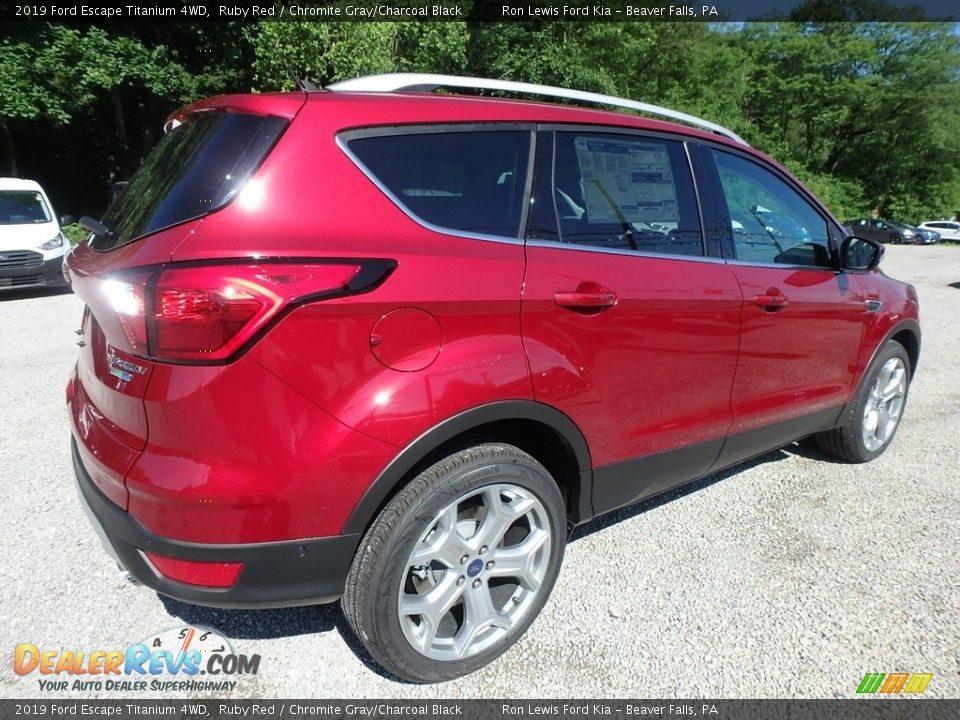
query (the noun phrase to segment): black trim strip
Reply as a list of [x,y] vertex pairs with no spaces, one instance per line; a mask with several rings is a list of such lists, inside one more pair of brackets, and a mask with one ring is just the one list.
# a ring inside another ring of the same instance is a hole
[[696,479],[705,475],[720,453],[723,442],[722,438],[678,449],[663,452],[598,468],[594,472],[593,502],[595,511],[598,515],[640,501]]
[[812,434],[834,428],[842,410],[842,406],[837,406],[749,431],[728,436],[723,444],[722,451],[709,472],[715,472],[763,454]]
[[593,499],[594,509],[598,515],[654,496],[771,451],[807,436],[834,427],[843,409],[839,406],[754,430],[644,457],[600,467],[594,470]]

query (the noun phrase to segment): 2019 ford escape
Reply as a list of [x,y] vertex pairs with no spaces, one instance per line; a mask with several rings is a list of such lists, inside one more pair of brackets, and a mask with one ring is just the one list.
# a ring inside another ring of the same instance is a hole
[[[883,249],[873,241],[845,237],[836,218],[789,173],[722,127],[673,111],[617,98],[502,81],[423,75],[386,75],[339,83],[323,91],[217,97],[185,106],[168,120],[164,137],[102,220],[84,219],[92,235],[67,257],[72,287],[85,303],[80,356],[67,388],[80,495],[109,553],[139,581],[161,593],[197,604],[254,607],[331,602],[341,597],[346,618],[375,659],[398,677],[425,683],[464,675],[500,656],[533,622],[556,582],[568,533],[577,524],[807,436],[845,462],[871,461],[889,446],[901,417],[921,346],[916,291],[876,269]],[[665,116],[681,124],[567,105],[429,93],[437,87],[511,91],[617,105]]]

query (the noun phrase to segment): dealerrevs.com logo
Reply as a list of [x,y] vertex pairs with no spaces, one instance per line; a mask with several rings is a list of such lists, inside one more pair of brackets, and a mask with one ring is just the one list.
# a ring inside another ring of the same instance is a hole
[[259,670],[260,654],[246,655],[236,653],[229,640],[215,631],[200,627],[180,627],[164,630],[123,649],[48,649],[29,643],[17,644],[14,655],[14,673],[25,677],[36,676],[42,691],[93,691],[122,692],[233,691],[242,676],[256,675]]

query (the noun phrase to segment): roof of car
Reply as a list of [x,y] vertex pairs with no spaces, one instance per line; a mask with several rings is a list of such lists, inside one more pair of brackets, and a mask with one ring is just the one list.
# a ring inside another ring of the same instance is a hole
[[292,120],[305,105],[322,105],[325,118],[342,129],[377,126],[430,123],[458,123],[521,122],[617,126],[686,135],[744,149],[752,149],[735,133],[712,123],[665,108],[649,107],[692,119],[694,124],[654,119],[646,116],[555,102],[458,94],[437,94],[428,90],[356,91],[347,82],[344,87],[305,92],[282,92],[215,96],[192,103],[171,114],[164,125],[168,131],[187,116],[211,110],[233,110],[275,115]]
[[35,181],[27,179],[3,177],[0,177],[0,190],[29,190],[42,192],[42,187]]
[[554,103],[525,100],[457,95],[441,95],[425,92],[390,92],[386,93],[341,91],[308,93],[307,102],[325,104],[325,113],[343,108],[344,128],[352,124],[357,127],[391,124],[489,122],[519,122],[618,126],[688,135],[743,149],[747,147],[721,135],[684,125],[626,113]]
[[363,92],[390,93],[419,91],[424,92],[434,92],[442,89],[448,92],[474,94],[482,92],[505,92],[537,98],[549,98],[555,101],[573,101],[583,104],[613,107],[643,112],[649,115],[692,126],[723,136],[743,145],[748,144],[745,140],[730,129],[706,119],[668,107],[629,98],[542,84],[515,81],[496,78],[486,78],[425,73],[387,73],[340,81],[327,86],[324,90],[338,92]]

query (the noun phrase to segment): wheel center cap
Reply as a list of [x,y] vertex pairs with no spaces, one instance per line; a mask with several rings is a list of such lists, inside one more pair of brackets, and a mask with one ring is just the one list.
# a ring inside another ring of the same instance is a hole
[[467,573],[470,578],[475,577],[482,571],[484,564],[482,560],[477,558],[470,562],[467,568]]

